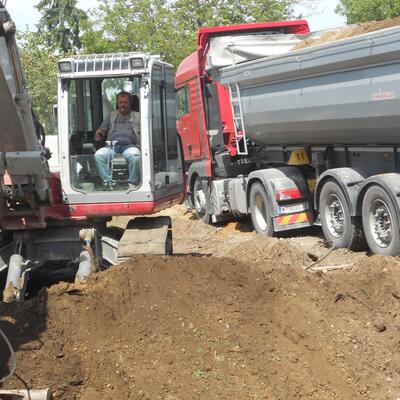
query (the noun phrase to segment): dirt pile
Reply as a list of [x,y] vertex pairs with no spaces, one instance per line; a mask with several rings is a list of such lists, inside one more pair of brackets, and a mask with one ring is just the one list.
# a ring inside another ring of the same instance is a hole
[[[210,227],[195,221],[184,210],[175,208],[170,212],[174,214],[174,232],[180,255],[169,258],[138,256],[123,265],[95,275],[84,286],[62,283],[41,291],[39,296],[21,305],[0,304],[0,327],[10,338],[17,352],[17,376],[6,382],[6,388],[22,388],[25,384],[33,388],[51,387],[57,399],[163,399],[167,400],[198,399],[355,399],[394,400],[400,397],[400,308],[400,261],[396,258],[371,257],[344,251],[332,251],[324,261],[328,264],[353,263],[354,269],[324,274],[305,272],[303,266],[328,251],[317,237],[304,236],[280,239],[263,238],[248,231],[246,223]],[[6,354],[5,347],[0,343],[0,354]]]
[[327,32],[319,38],[313,39],[308,39],[296,45],[293,50],[309,47],[335,41],[362,34],[371,32],[386,28],[394,27],[400,25],[400,16],[395,18],[389,19],[381,21],[373,21],[365,23],[358,25],[351,25],[351,26]]
[[[309,274],[292,267],[273,267],[268,261],[258,266],[258,271],[230,259],[205,257],[184,257],[170,258],[138,257],[129,263],[93,277],[86,287],[62,284],[43,291],[39,297],[28,302],[21,307],[2,305],[0,325],[11,338],[18,351],[18,374],[31,387],[52,387],[57,399],[113,399],[117,398],[148,399],[219,399],[244,398],[299,399],[307,397],[322,399],[395,399],[400,378],[399,315],[400,282],[390,261],[378,258],[365,265],[358,265],[355,271],[324,275]],[[7,383],[8,387],[21,387],[21,382],[15,379]]]

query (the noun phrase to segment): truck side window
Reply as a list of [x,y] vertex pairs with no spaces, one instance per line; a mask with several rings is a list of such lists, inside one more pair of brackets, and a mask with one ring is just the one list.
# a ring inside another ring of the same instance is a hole
[[176,93],[177,114],[177,119],[181,118],[183,115],[188,114],[190,110],[189,93],[189,89],[187,85],[186,86],[179,88]]

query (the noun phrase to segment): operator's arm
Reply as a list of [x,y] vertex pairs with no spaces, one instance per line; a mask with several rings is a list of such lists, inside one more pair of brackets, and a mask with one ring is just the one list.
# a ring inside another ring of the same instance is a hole
[[102,123],[100,127],[96,130],[95,135],[94,137],[95,141],[100,141],[107,137],[108,132],[110,123],[110,115],[108,115]]
[[101,141],[105,136],[107,132],[103,130],[100,128],[96,130],[94,137],[95,141]]

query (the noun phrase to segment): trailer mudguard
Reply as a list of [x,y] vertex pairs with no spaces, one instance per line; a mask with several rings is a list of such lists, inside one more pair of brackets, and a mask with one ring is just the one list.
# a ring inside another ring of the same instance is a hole
[[346,198],[350,213],[351,216],[356,216],[361,215],[361,211],[357,209],[357,203],[360,193],[361,188],[365,182],[365,178],[360,171],[348,167],[331,169],[330,169],[321,174],[317,183],[314,195],[314,201],[315,209],[319,210],[319,201],[321,190],[327,180],[332,180],[336,182],[342,190]]
[[364,181],[358,197],[356,207],[357,215],[361,215],[362,206],[362,202],[365,194],[368,188],[373,185],[378,185],[382,187],[387,193],[390,197],[392,201],[395,208],[398,220],[400,220],[400,174],[394,173],[388,173],[384,174],[374,175]]
[[252,172],[248,175],[247,196],[247,203],[249,208],[249,201],[250,187],[254,181],[261,181],[266,190],[267,196],[271,206],[270,210],[272,218],[279,216],[278,202],[276,195],[276,189],[274,183],[279,181],[281,184],[289,188],[299,188],[302,193],[308,193],[307,183],[300,169],[293,167],[282,167],[280,168],[274,168],[258,170]]

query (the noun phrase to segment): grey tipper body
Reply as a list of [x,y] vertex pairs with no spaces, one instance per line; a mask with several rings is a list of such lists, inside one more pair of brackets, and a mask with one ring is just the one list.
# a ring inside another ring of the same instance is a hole
[[256,60],[223,68],[220,74],[221,83],[232,87],[239,86],[244,125],[247,137],[257,143],[268,145],[293,145],[310,144],[314,145],[337,144],[400,144],[400,76],[399,71],[400,49],[400,27],[394,27],[333,42],[290,52],[284,55]]
[[126,145],[130,144],[135,145],[139,145],[139,131],[136,125],[134,112],[132,112],[126,116],[122,116],[119,112],[115,111],[108,115],[101,125],[100,129],[106,132],[108,140],[115,140],[119,143],[117,144]]

